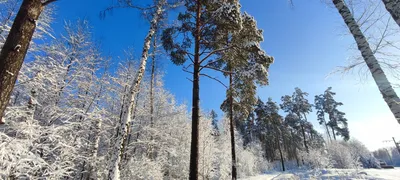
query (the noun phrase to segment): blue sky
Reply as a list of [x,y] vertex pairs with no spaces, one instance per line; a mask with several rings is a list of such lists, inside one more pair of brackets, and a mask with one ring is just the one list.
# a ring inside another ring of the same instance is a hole
[[[314,95],[321,94],[327,87],[332,86],[337,95],[337,100],[345,103],[341,110],[347,114],[351,136],[361,140],[372,150],[376,149],[382,146],[392,146],[381,142],[394,136],[400,138],[400,127],[386,105],[373,81],[369,78],[361,83],[357,74],[344,75],[336,74],[327,78],[328,74],[334,70],[337,66],[344,65],[351,54],[347,49],[353,41],[352,37],[339,35],[346,30],[342,27],[343,21],[337,11],[318,1],[304,3],[298,2],[292,8],[287,1],[279,0],[242,0],[242,10],[254,16],[258,23],[259,28],[263,29],[265,40],[262,45],[266,52],[275,57],[275,63],[270,66],[270,85],[259,89],[257,94],[265,101],[269,96],[279,103],[281,95],[292,95],[295,87],[299,87],[310,94],[309,101],[314,102]],[[74,21],[79,18],[87,18],[93,26],[93,33],[95,38],[101,41],[104,52],[115,57],[121,55],[124,49],[132,46],[139,54],[149,25],[141,16],[138,10],[130,9],[116,9],[104,19],[99,18],[100,11],[105,9],[113,0],[61,0],[56,2],[57,6],[54,32],[61,33],[64,20]],[[166,57],[160,57],[165,73],[165,85],[176,97],[179,102],[184,102],[190,105],[191,99],[191,84],[186,78],[189,74],[182,72],[181,68],[170,63]],[[202,77],[201,82],[201,105],[204,110],[218,109],[225,96],[225,90],[222,85]],[[316,121],[316,115],[313,111],[309,116],[309,120],[322,131]],[[150,0],[141,0],[142,3],[150,3]],[[219,73],[214,75],[223,78]]]

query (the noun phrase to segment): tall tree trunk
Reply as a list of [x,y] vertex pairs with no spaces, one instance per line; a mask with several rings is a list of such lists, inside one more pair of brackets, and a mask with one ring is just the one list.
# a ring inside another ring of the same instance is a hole
[[353,17],[349,9],[346,5],[343,0],[333,0],[333,2],[353,36],[355,40],[363,58],[367,65],[371,73],[373,78],[379,89],[385,101],[389,107],[399,124],[400,122],[400,100],[396,93],[392,87],[384,72],[373,53],[366,38],[363,34],[359,26]]
[[[152,63],[151,70],[150,89],[150,127],[153,128],[154,124],[154,92],[155,74],[156,59],[157,43],[157,38],[156,34],[153,41],[153,52],[151,55]],[[150,159],[154,159],[153,147],[151,144],[149,150],[149,155],[148,155]],[[153,139],[153,134],[151,134],[150,141],[154,140]]]
[[192,102],[192,125],[191,140],[190,163],[190,167],[189,180],[198,180],[198,173],[199,151],[199,115],[200,111],[199,107],[200,95],[199,79],[200,73],[200,33],[201,23],[200,25],[201,7],[201,1],[197,1],[196,14],[196,20],[195,41],[194,57],[193,76]]
[[5,110],[7,106],[18,75],[22,65],[28,49],[34,32],[36,27],[36,23],[45,6],[55,0],[49,0],[43,4],[40,0],[24,0],[17,14],[8,36],[2,48],[0,55],[0,124],[4,123],[1,121]]
[[232,165],[232,180],[236,180],[237,178],[237,173],[236,160],[235,141],[234,131],[235,125],[234,127],[233,110],[233,97],[232,93],[233,83],[232,73],[230,73],[229,76],[229,110],[230,126],[231,144]]
[[383,4],[384,2],[385,7],[397,24],[400,26],[400,2],[397,0],[382,0]]
[[280,143],[279,138],[277,138],[277,144],[280,155],[281,163],[283,172],[284,170],[285,172],[285,168],[283,156]]
[[120,180],[120,171],[119,167],[121,162],[122,154],[123,156],[122,147],[123,143],[127,136],[127,128],[131,121],[132,111],[134,107],[135,97],[139,91],[140,84],[144,74],[148,57],[148,52],[150,48],[151,40],[156,31],[157,27],[163,11],[163,6],[166,1],[164,0],[159,0],[157,4],[156,12],[154,14],[151,23],[149,31],[145,39],[138,73],[137,73],[132,85],[131,84],[130,91],[128,97],[128,105],[124,109],[122,121],[120,122],[118,130],[118,134],[115,140],[115,144],[113,148],[112,155],[109,165],[108,174],[108,180]]
[[304,124],[302,122],[301,127],[303,138],[304,145],[307,153],[309,152],[307,142],[304,128]]
[[331,127],[333,136],[335,141],[336,141],[336,137],[335,132],[333,127]]
[[331,138],[330,132],[328,128],[328,126],[325,120],[324,123],[329,139],[329,141],[333,140]]

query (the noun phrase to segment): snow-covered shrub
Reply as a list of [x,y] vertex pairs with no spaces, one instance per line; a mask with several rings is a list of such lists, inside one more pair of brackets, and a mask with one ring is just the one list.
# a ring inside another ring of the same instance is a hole
[[262,155],[262,150],[259,144],[253,143],[247,145],[246,147],[240,146],[242,143],[241,144],[242,139],[238,136],[237,136],[240,143],[236,143],[237,161],[238,177],[242,177],[240,178],[252,176],[266,172],[271,166],[270,163],[265,160]]
[[353,139],[348,142],[347,143],[350,150],[350,153],[354,156],[358,156],[359,158],[359,160],[364,168],[380,168],[380,166],[379,162],[372,154],[363,143],[355,139]]
[[146,157],[142,157],[140,158],[133,158],[126,164],[122,170],[121,175],[122,173],[122,177],[121,179],[131,180],[135,179],[136,180],[159,180],[163,179],[163,177],[162,166],[157,162]]
[[351,153],[351,151],[347,144],[339,142],[340,141],[333,141],[328,143],[327,144],[326,149],[332,161],[332,164],[334,168],[345,169],[357,169],[362,165],[359,161],[359,156],[355,154]]
[[309,148],[309,153],[302,151],[300,153],[300,157],[302,157],[305,164],[307,166],[312,169],[323,169],[332,167],[332,162],[329,155],[325,150],[321,148],[322,149],[311,148],[310,150]]

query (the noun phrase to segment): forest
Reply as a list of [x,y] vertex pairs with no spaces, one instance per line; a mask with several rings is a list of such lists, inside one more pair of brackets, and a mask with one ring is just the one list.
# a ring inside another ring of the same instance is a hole
[[[106,179],[111,180],[130,179],[157,180],[188,179],[192,180],[243,179],[272,172],[313,171],[325,169],[346,169],[359,170],[372,168],[381,169],[383,161],[390,165],[400,166],[400,144],[393,139],[395,146],[388,149],[383,147],[372,151],[364,143],[352,137],[351,121],[344,110],[346,99],[339,98],[334,86],[326,86],[324,91],[309,93],[294,85],[290,94],[280,93],[280,99],[262,98],[259,89],[268,88],[272,80],[270,70],[276,62],[285,60],[277,58],[262,43],[267,41],[265,31],[258,25],[261,20],[244,10],[240,0],[107,0],[107,6],[97,13],[97,19],[106,20],[115,12],[128,10],[138,12],[145,25],[136,28],[145,31],[139,50],[128,47],[116,55],[109,55],[96,35],[91,20],[77,16],[75,21],[58,20],[57,9],[64,8],[58,5],[62,0],[0,0],[0,179],[10,180],[23,179],[75,179],[83,180]],[[400,0],[324,0],[306,3],[320,3],[336,13],[348,39],[352,41],[350,60],[346,65],[334,70],[333,74],[343,74],[355,71],[371,78],[377,93],[373,95],[385,104],[384,108],[390,112],[392,120],[400,124],[400,100],[397,92],[400,54],[397,35],[400,31]],[[187,104],[176,99],[178,95],[166,87],[165,78],[172,75],[161,65],[167,63],[186,73],[190,88],[182,89],[192,95]],[[203,92],[213,93],[213,88],[200,83],[207,78],[225,91],[216,95],[223,98],[217,109],[206,107]],[[297,0],[285,1],[289,10],[304,2]],[[54,26],[55,21],[64,22],[62,30]],[[131,21],[130,17],[119,17]],[[315,179],[322,178],[315,174]]]

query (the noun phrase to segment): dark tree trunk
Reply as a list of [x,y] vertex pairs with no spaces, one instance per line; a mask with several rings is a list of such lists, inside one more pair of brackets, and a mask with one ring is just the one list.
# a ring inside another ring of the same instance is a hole
[[42,3],[41,0],[24,0],[17,14],[11,29],[7,38],[2,48],[0,55],[0,124],[4,122],[1,121],[5,110],[7,106],[19,72],[23,63],[25,57],[31,40],[36,27],[36,23],[45,6],[49,3],[54,2],[50,0],[46,3]]
[[198,173],[199,151],[199,117],[200,109],[199,111],[200,91],[199,83],[200,69],[200,32],[201,24],[200,26],[201,6],[201,1],[197,1],[196,18],[196,23],[195,38],[194,61],[193,78],[192,101],[192,127],[191,140],[190,163],[190,167],[189,180],[198,180]]
[[281,163],[283,172],[284,170],[285,172],[285,168],[283,156],[280,143],[279,138],[277,138],[277,144],[280,155]]
[[336,137],[335,132],[333,127],[331,127],[333,136],[334,138],[335,141],[336,139]]
[[231,142],[231,146],[232,162],[232,180],[236,180],[237,178],[236,158],[235,145],[234,127],[233,112],[233,96],[231,91],[233,81],[232,79],[232,75],[230,72],[229,77],[229,86],[230,90],[229,95],[229,103],[230,101],[229,108],[230,127]]
[[304,128],[304,124],[301,124],[301,128],[302,132],[304,145],[307,153],[309,152],[307,144],[305,132]]

